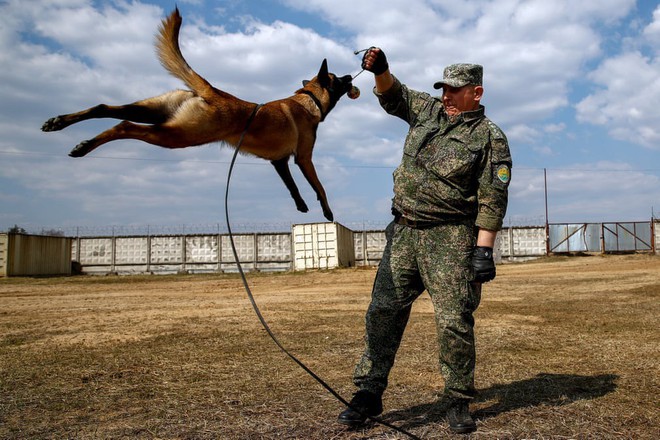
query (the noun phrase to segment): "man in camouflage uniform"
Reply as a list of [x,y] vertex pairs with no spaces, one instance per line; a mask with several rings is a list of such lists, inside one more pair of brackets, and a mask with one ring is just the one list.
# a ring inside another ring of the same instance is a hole
[[393,221],[386,230],[388,240],[374,283],[371,302],[366,315],[366,349],[355,370],[354,382],[358,388],[349,407],[340,414],[338,421],[349,426],[360,426],[368,417],[382,413],[382,396],[414,301],[425,289],[429,292],[435,311],[441,372],[445,380],[445,397],[448,403],[447,417],[452,431],[463,434],[477,428],[469,412],[469,403],[476,393],[474,385],[475,354],[473,313],[480,303],[481,284],[496,277],[492,254],[497,232],[501,229],[507,205],[511,165],[511,158],[506,137],[500,129],[485,116],[485,108],[479,103],[483,93],[481,65],[456,64],[446,67],[442,80],[434,84],[435,89],[444,89],[441,98],[410,89],[391,74],[384,52],[377,48],[370,48],[363,57],[363,68],[374,73],[376,86],[374,92],[387,112],[404,120],[410,125],[401,163],[394,173]]

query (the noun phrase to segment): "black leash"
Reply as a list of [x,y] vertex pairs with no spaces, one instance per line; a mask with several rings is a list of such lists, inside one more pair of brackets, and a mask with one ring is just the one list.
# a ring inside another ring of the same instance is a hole
[[[321,385],[338,400],[343,404],[361,413],[360,410],[354,407],[320,377],[284,347],[280,342],[272,331],[261,313],[252,293],[241,265],[234,241],[229,219],[228,200],[230,179],[236,159],[244,138],[257,112],[261,108],[262,104],[257,104],[249,117],[244,130],[235,149],[229,168],[226,187],[225,200],[225,210],[228,233],[233,254],[239,272],[247,295],[256,314],[263,327],[273,341],[280,349],[283,352]],[[423,440],[415,435],[376,417],[368,416],[370,420],[394,430],[405,435],[415,440]]]

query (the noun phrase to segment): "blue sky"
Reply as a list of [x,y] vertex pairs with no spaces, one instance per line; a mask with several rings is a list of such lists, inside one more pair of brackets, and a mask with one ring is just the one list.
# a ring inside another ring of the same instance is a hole
[[[288,96],[317,72],[322,60],[327,57],[331,72],[357,75],[361,59],[352,52],[375,44],[385,50],[393,73],[411,87],[437,94],[431,85],[441,77],[444,66],[458,61],[484,64],[486,114],[508,134],[514,165],[506,226],[544,223],[544,168],[547,173],[549,220],[555,222],[643,221],[660,212],[660,13],[658,1],[433,0],[325,1],[316,0],[246,1],[177,0],[184,21],[180,39],[183,53],[190,65],[220,89],[257,103]],[[217,144],[171,151],[135,141],[115,141],[78,160],[66,156],[72,147],[116,123],[110,120],[87,121],[50,134],[39,131],[47,118],[100,104],[124,104],[184,86],[160,67],[152,46],[159,21],[173,9],[175,1],[8,0],[0,2],[0,102],[0,231],[17,224],[28,229],[152,225],[211,225],[224,222],[224,191],[232,150]],[[399,161],[407,126],[382,111],[371,91],[374,76],[366,71],[354,80],[363,93],[357,101],[343,98],[319,129],[314,159],[337,221],[354,228],[385,225],[389,218],[393,171]],[[292,171],[311,212],[300,214],[270,164],[263,160],[242,156],[233,173],[230,192],[231,222],[244,225],[285,225],[325,220],[312,191],[296,168]]]

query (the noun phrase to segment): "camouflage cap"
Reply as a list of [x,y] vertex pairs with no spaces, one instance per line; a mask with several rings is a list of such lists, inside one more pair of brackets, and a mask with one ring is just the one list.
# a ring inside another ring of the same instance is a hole
[[434,89],[440,89],[446,84],[452,87],[462,87],[469,84],[474,85],[482,85],[483,77],[483,66],[476,64],[459,63],[450,65],[445,68],[443,74],[443,79],[434,84]]

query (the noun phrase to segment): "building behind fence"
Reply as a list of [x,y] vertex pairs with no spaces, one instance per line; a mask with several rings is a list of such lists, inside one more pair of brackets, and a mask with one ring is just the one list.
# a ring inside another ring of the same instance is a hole
[[[76,268],[90,274],[125,273],[171,273],[236,272],[237,268],[229,233],[195,234],[60,237],[71,249],[70,258]],[[317,223],[302,225],[293,225],[290,232],[234,233],[233,239],[241,266],[246,271],[282,271],[378,265],[385,246],[385,230],[369,230],[353,231],[337,223]],[[580,224],[551,224],[547,226],[507,227],[499,232],[495,252],[500,261],[517,261],[537,258],[551,254],[587,252],[591,253],[636,252],[660,253],[655,244],[660,240],[660,220],[645,222],[588,223]],[[22,241],[8,239],[12,234],[0,234],[0,276],[30,275],[30,267],[6,271],[8,267],[17,268],[12,261],[17,251],[11,248],[10,243]],[[21,248],[21,258],[28,264],[38,264],[42,269],[45,260],[50,259],[39,240],[32,240],[34,249]],[[48,237],[48,244],[52,247],[52,237]],[[26,253],[32,253],[32,258],[25,258]]]

